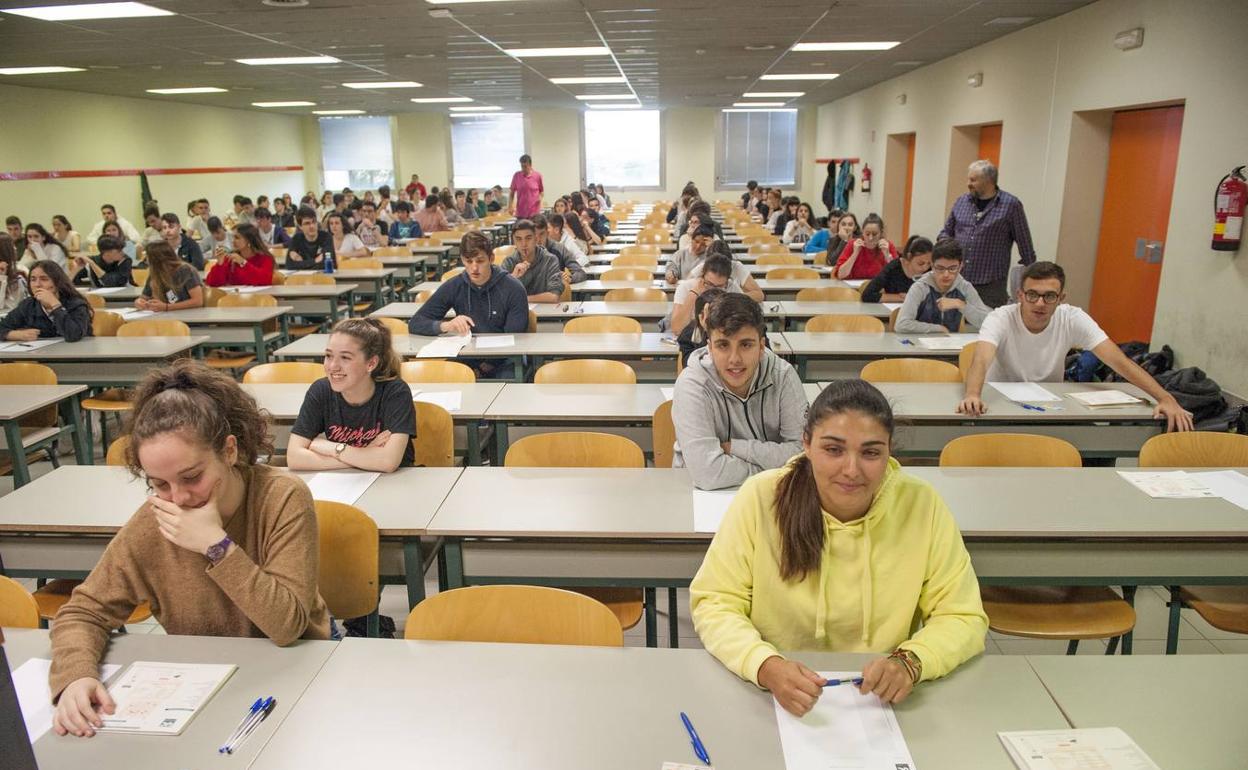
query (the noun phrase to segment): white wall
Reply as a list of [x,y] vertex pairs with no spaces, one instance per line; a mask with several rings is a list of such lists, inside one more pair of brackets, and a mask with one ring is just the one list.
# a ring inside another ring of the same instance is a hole
[[[1230,168],[1248,161],[1248,108],[1242,64],[1234,53],[1243,49],[1242,32],[1248,28],[1248,4],[1238,0],[1207,0],[1197,3],[1175,3],[1164,0],[1106,0],[924,67],[819,108],[816,147],[819,157],[859,155],[882,175],[887,134],[917,132],[911,232],[936,234],[945,216],[952,126],[1003,121],[1000,185],[1024,201],[1038,254],[1073,267],[1075,273],[1090,275],[1089,260],[1094,260],[1098,232],[1072,233],[1061,221],[1074,112],[1185,102],[1185,112],[1166,251],[1155,317],[1154,342],[1174,345],[1181,366],[1200,366],[1228,390],[1248,394],[1248,336],[1242,332],[1248,299],[1248,248],[1235,255],[1209,250],[1212,188]],[[1145,27],[1143,48],[1122,53],[1111,46],[1114,33],[1139,26]],[[875,177],[872,195],[854,194],[851,209],[860,214],[879,209],[883,178]],[[983,72],[983,86],[975,90],[965,85],[967,75]],[[905,92],[908,103],[899,106],[896,96]]]

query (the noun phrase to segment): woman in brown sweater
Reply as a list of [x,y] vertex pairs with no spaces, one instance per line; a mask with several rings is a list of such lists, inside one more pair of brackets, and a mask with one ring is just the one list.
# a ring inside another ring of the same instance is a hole
[[259,455],[272,449],[265,416],[232,379],[189,359],[148,374],[136,393],[127,459],[131,473],[144,476],[152,495],[111,541],[100,561],[56,616],[51,632],[52,658],[50,689],[57,706],[53,725],[59,735],[92,736],[101,725],[100,712],[112,714],[114,703],[99,680],[98,668],[112,631],[122,625],[135,606],[145,599],[168,634],[255,637],[266,636],[282,647],[302,638],[329,639],[330,616],[317,588],[318,560],[317,527],[312,497],[303,482],[284,471],[256,464]]

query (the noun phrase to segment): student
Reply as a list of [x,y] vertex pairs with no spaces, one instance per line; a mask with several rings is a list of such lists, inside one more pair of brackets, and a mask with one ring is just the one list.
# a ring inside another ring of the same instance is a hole
[[896,332],[905,333],[949,333],[959,331],[963,317],[976,326],[981,325],[991,310],[984,304],[973,285],[959,275],[963,262],[963,253],[959,243],[951,238],[942,241],[936,245],[932,254],[932,270],[916,279],[906,295],[895,325]]
[[[780,467],[802,448],[799,443],[807,402],[803,386],[794,368],[764,345],[766,326],[760,305],[744,295],[728,293],[712,303],[706,319],[707,348],[693,352],[675,383],[672,415],[677,439],[673,467],[688,467],[695,486],[700,489],[716,489],[736,486],[763,469]],[[716,267],[708,260],[708,276]]]
[[183,231],[178,216],[171,212],[167,212],[161,216],[161,232],[163,241],[172,248],[180,259],[198,270],[202,270],[205,264],[203,254],[200,245]]
[[862,289],[862,301],[870,303],[883,302],[902,302],[916,279],[925,274],[931,268],[933,247],[931,241],[921,236],[913,235],[907,242],[899,259],[890,262]]
[[63,214],[57,214],[52,217],[53,232],[56,238],[63,246],[69,255],[82,251],[82,242],[80,234],[74,230],[68,219]]
[[[731,280],[737,290],[745,294],[755,301],[761,303],[764,299],[764,294],[754,278],[749,267],[736,258],[727,242],[720,240],[716,240],[708,248],[707,257],[718,254],[728,259],[731,266]],[[689,278],[697,278],[701,276],[705,265],[705,261],[696,265],[689,271]]]
[[154,206],[148,206],[144,211],[145,228],[142,233],[142,237],[141,244],[144,245],[151,242],[162,240],[161,229],[161,214],[158,208]]
[[800,663],[784,658],[780,650],[883,653],[863,667],[860,693],[875,693],[886,703],[902,702],[919,682],[940,678],[983,651],[988,624],[972,564],[951,512],[930,484],[905,474],[890,453],[895,422],[888,401],[875,387],[860,380],[832,382],[814,401],[801,429],[801,454],[781,468],[763,472],[746,481],[733,500],[690,588],[693,623],[704,646],[733,673],[770,691],[784,709],[799,717],[807,713],[820,697],[824,680]]
[[331,191],[327,190],[321,195],[320,204],[316,210],[318,221],[335,210],[335,196]]
[[0,340],[27,342],[42,338],[63,338],[67,342],[76,342],[84,337],[93,336],[92,320],[93,312],[85,297],[74,288],[67,274],[57,263],[48,260],[34,262],[28,274],[30,296],[22,300],[0,320]]
[[759,186],[757,180],[749,180],[747,183],[746,190],[741,197],[741,205],[742,209],[749,210],[751,209],[751,202]]
[[285,261],[285,268],[298,270],[323,269],[325,257],[335,258],[333,239],[329,232],[319,228],[318,221],[315,213],[311,208],[301,207],[297,215],[298,230],[292,239]]
[[856,215],[849,213],[844,213],[834,220],[829,218],[829,228],[818,233],[808,242],[804,250],[808,253],[815,253],[819,251],[825,251],[824,265],[835,266],[841,254],[847,246],[860,236],[861,232]]
[[456,190],[454,198],[455,207],[464,220],[474,220],[480,218],[481,216],[477,209],[476,202],[475,190],[471,191],[471,198],[468,191]]
[[218,217],[212,216],[207,221],[210,232],[209,237],[200,243],[201,252],[204,257],[220,260],[224,258],[231,248],[231,239],[226,227]]
[[529,219],[519,219],[512,228],[512,240],[516,250],[502,262],[502,270],[519,280],[525,289],[529,302],[550,303],[558,302],[563,289],[562,269],[558,259],[549,252],[537,245],[536,227]]
[[286,471],[256,462],[273,449],[265,415],[231,377],[190,359],[148,373],[135,394],[126,461],[131,474],[145,479],[152,494],[112,539],[99,561],[58,614],[51,633],[52,662],[49,683],[56,710],[52,724],[58,735],[92,736],[102,724],[101,715],[113,712],[114,702],[99,679],[98,668],[111,636],[139,603],[147,600],[166,634],[271,638],[280,647],[301,639],[329,639],[329,613],[317,587],[319,552],[314,503],[305,483]]
[[228,286],[272,286],[275,266],[275,259],[267,250],[261,239],[257,227],[253,224],[240,224],[235,229],[233,236],[233,250],[209,271],[205,278],[205,283],[211,287]]
[[844,247],[836,261],[834,278],[843,279],[869,279],[875,277],[884,267],[888,261],[896,259],[898,255],[894,246],[884,238],[884,222],[877,214],[871,213],[863,220],[861,237]]
[[427,234],[451,229],[451,224],[444,212],[438,195],[431,194],[425,198],[425,207],[414,214],[414,220],[418,227],[420,232]]
[[562,226],[562,219],[552,218],[548,220],[544,214],[538,214],[532,220],[535,230],[537,247],[544,249],[553,255],[558,261],[564,282],[569,284],[582,282],[589,279],[582,265],[572,254],[561,240]]
[[488,189],[484,191],[483,202],[487,213],[494,213],[502,210],[502,207],[495,198],[493,189]]
[[451,225],[456,225],[465,220],[460,210],[456,205],[456,201],[449,187],[442,190],[438,197],[439,207],[442,211],[447,222]]
[[239,224],[246,223],[246,212],[243,204],[248,200],[245,196],[239,195],[235,195],[232,200],[233,210],[227,213],[223,220],[223,224],[227,230],[232,230]]
[[387,240],[383,227],[377,224],[377,211],[376,204],[370,201],[365,201],[360,208],[361,218],[354,231],[356,236],[366,248],[385,247]]
[[32,265],[39,261],[48,260],[55,262],[65,270],[69,269],[68,257],[66,250],[60,242],[40,224],[32,222],[26,225],[25,232],[26,249],[22,258],[19,263],[19,267],[28,271]]
[[741,293],[741,287],[733,278],[733,265],[731,260],[721,254],[715,254],[708,257],[706,261],[697,266],[701,269],[696,277],[691,276],[679,282],[674,293],[672,307],[670,314],[659,322],[660,330],[677,332],[684,329],[696,315],[696,300],[701,294],[710,289],[719,289],[729,293]]
[[564,235],[574,240],[583,253],[589,254],[591,244],[596,245],[601,245],[601,240],[587,227],[580,214],[574,211],[569,211],[563,215],[564,221]]
[[796,219],[798,206],[800,205],[800,199],[794,195],[783,199],[783,208],[780,215],[776,218],[772,229],[773,235],[782,236],[789,222]]
[[410,202],[399,201],[393,204],[396,220],[391,223],[389,230],[389,240],[393,243],[401,239],[422,238],[424,234],[422,226],[412,217],[413,207]]
[[610,222],[602,213],[602,204],[599,198],[590,194],[586,205],[587,209],[586,213],[589,218],[589,226],[591,231],[601,240],[609,236],[611,231],[611,226]]
[[[481,232],[467,232],[460,240],[460,258],[465,270],[442,284],[409,321],[409,331],[416,335],[434,336],[445,333],[464,335],[475,333],[521,333],[528,329],[528,296],[520,281],[494,264],[489,240]],[[457,359],[470,366],[483,378],[511,378],[513,367],[510,361],[482,361]],[[448,310],[454,310],[456,314],[451,320],[444,319]]]
[[601,184],[596,184],[594,187],[596,194],[604,208],[610,208],[612,205],[609,195],[606,194],[604,186]]
[[166,241],[149,246],[147,251],[149,275],[140,297],[134,303],[139,310],[166,311],[204,307],[205,297],[203,284],[198,271],[190,264],[182,260]]
[[551,215],[558,215],[561,219],[569,210],[569,204],[567,198],[561,197],[554,201],[550,210]]
[[[272,221],[276,229],[286,235],[287,239],[291,238],[290,234],[285,232],[287,228],[292,228],[296,227],[294,215],[287,200],[281,197],[276,197],[273,202],[273,208],[271,214]],[[257,208],[257,220],[260,216],[260,212]]]
[[25,253],[26,245],[26,241],[21,219],[13,214],[6,217],[6,232],[12,241],[15,248],[19,256]]
[[677,336],[677,342],[682,355],[682,361],[688,361],[694,351],[705,348],[707,343],[706,318],[712,303],[727,294],[722,289],[714,288],[708,288],[699,294],[695,300],[693,318]]
[[668,261],[665,273],[665,279],[668,284],[675,285],[685,278],[689,278],[692,270],[704,260],[714,239],[714,231],[708,224],[700,224],[697,229],[692,233],[688,247],[676,251]]
[[210,207],[208,199],[202,198],[193,202],[191,208],[193,214],[188,222],[188,228],[191,232],[190,236],[197,241],[206,240],[211,234],[207,221],[210,215]]
[[1071,348],[1089,350],[1124,379],[1144,391],[1157,402],[1154,412],[1154,419],[1166,418],[1168,431],[1193,431],[1192,414],[1181,407],[1175,398],[1124,353],[1084,310],[1064,303],[1065,272],[1058,264],[1040,260],[1025,267],[1015,303],[997,308],[988,314],[980,328],[975,354],[965,380],[965,396],[956,409],[960,413],[978,417],[987,411],[981,398],[984,382],[1062,382],[1066,357]]
[[[136,244],[126,238],[119,224],[115,222],[108,222],[103,229],[103,237],[109,237],[117,239],[123,243],[123,252],[136,264],[140,264],[140,255]],[[96,239],[97,248],[98,250],[98,239]]]
[[776,222],[784,212],[784,199],[781,192],[778,188],[771,188],[766,192],[765,203],[758,204],[758,213],[763,217],[767,230],[774,232]]
[[415,453],[411,441],[417,433],[411,388],[399,377],[400,361],[393,349],[390,330],[376,319],[352,318],[339,321],[334,327],[327,342],[324,359],[325,376],[309,387],[291,433],[287,454],[288,466],[293,470],[327,470],[349,468],[390,473],[400,467],[412,467]]
[[12,238],[5,234],[0,234],[0,312],[8,313],[13,310],[25,299],[29,296],[26,279],[18,267],[18,257]]
[[409,196],[419,199],[423,199],[427,194],[426,186],[420,182],[418,174],[412,174],[411,179],[405,190]]
[[132,276],[133,262],[124,254],[122,242],[109,236],[102,236],[98,242],[99,255],[92,257],[80,255],[73,258],[72,269],[75,278],[85,275],[91,286],[96,288],[129,286],[133,283]]
[[266,248],[279,247],[288,248],[292,239],[282,227],[278,225],[273,213],[268,208],[260,207],[255,210],[256,227]]
[[142,241],[140,232],[127,220],[123,217],[118,216],[114,205],[106,203],[101,206],[100,210],[102,219],[95,224],[87,237],[88,243],[97,241],[100,236],[104,234],[104,226],[108,223],[115,223],[120,227],[122,235],[131,242],[138,243]]
[[326,216],[326,223],[332,239],[334,253],[337,260],[367,257],[369,252],[359,238],[352,231],[352,227],[347,217],[341,214],[334,213]]
[[808,203],[797,204],[795,217],[786,223],[782,236],[783,244],[800,243],[806,243],[814,234],[815,230],[813,225],[814,221],[813,211]]

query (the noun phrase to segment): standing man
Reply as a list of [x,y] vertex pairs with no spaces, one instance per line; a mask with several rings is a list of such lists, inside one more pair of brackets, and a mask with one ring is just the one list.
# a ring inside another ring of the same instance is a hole
[[995,308],[1011,302],[1007,286],[1013,245],[1018,244],[1021,265],[1030,265],[1037,260],[1023,206],[1019,199],[997,187],[998,171],[988,160],[977,160],[968,166],[968,192],[957,199],[937,240],[953,237],[962,245],[964,253],[963,277],[973,285],[986,305]]
[[423,200],[428,193],[426,188],[420,181],[418,174],[412,174],[411,179],[405,189],[409,196],[418,200]]
[[509,213],[521,219],[530,219],[542,209],[541,203],[544,187],[541,174],[533,170],[531,157],[527,153],[519,157],[521,169],[514,174],[510,184]]

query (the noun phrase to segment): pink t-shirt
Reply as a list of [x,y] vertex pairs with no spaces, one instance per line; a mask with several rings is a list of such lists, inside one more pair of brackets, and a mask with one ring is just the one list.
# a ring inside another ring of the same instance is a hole
[[517,171],[513,176],[510,188],[516,202],[516,216],[522,218],[529,218],[535,216],[540,210],[540,201],[544,188],[541,173],[533,171],[527,176],[522,171]]

